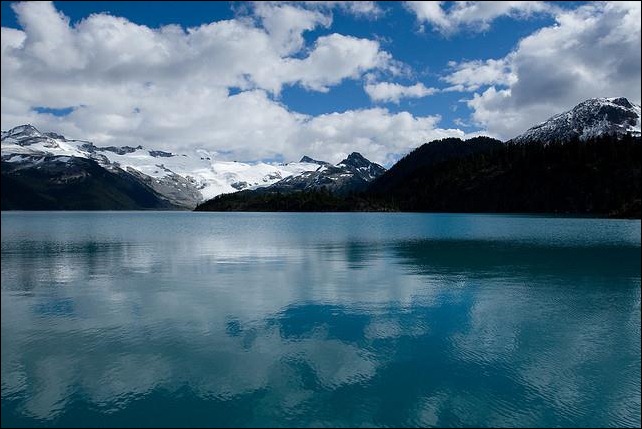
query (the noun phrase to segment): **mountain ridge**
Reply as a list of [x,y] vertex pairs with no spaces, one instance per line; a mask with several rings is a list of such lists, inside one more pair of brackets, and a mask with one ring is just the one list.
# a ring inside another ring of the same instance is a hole
[[[326,182],[335,191],[343,187],[352,190],[361,189],[385,168],[369,162],[359,154],[354,154],[342,161],[345,165],[339,166],[305,156],[298,162],[271,164],[260,162],[253,164],[215,160],[214,153],[197,148],[193,153],[182,154],[146,148],[142,146],[98,146],[87,140],[68,139],[63,135],[52,132],[41,132],[31,124],[24,124],[2,132],[1,147],[1,156],[5,171],[14,173],[17,169],[8,166],[15,164],[23,168],[49,168],[60,173],[57,165],[49,162],[56,157],[87,159],[92,160],[107,171],[120,175],[130,174],[129,179],[136,180],[173,206],[191,209],[200,203],[220,194],[267,187],[280,182],[278,186],[287,187],[291,185],[286,179],[310,173],[316,178]],[[307,186],[316,186],[313,179]],[[47,158],[47,163],[41,163]]]
[[588,99],[578,104],[571,109],[553,116],[546,120],[530,128],[523,133],[509,140],[508,143],[525,144],[536,142],[544,143],[569,141],[575,138],[585,140],[607,134],[612,134],[621,136],[630,133],[635,136],[640,136],[640,105],[630,102],[626,97],[618,97],[614,98],[594,98]]
[[316,163],[303,162],[282,164],[270,164],[259,162],[254,164],[226,161],[217,161],[211,152],[199,148],[188,154],[179,154],[158,150],[148,149],[141,146],[98,146],[87,140],[68,139],[59,134],[50,132],[41,132],[31,124],[24,124],[2,132],[1,147],[1,155],[4,163],[34,164],[48,156],[63,156],[95,160],[101,167],[113,172],[119,170],[131,173],[175,205],[186,208],[193,208],[200,202],[219,194],[269,185],[287,177],[316,169],[320,166]]
[[[548,203],[543,198],[534,206],[527,204],[517,190],[497,183],[489,174],[514,182],[525,181],[533,191],[539,187],[535,172],[550,180],[574,180],[563,170],[565,163],[588,183],[594,181],[582,158],[595,170],[594,176],[627,189],[625,201],[604,198],[599,209],[583,205],[594,198],[583,193],[608,191],[594,184],[568,189],[567,199],[585,198],[586,202],[568,206],[550,206],[552,210],[604,211],[611,205],[638,207],[639,197],[633,198],[629,188],[604,168],[617,151],[636,154],[640,133],[640,106],[623,97],[587,99],[568,111],[555,115],[505,143],[488,137],[477,137],[467,140],[448,138],[423,144],[402,158],[388,170],[354,152],[335,165],[304,155],[299,162],[272,164],[261,162],[251,164],[216,160],[216,152],[198,149],[190,153],[177,153],[137,146],[97,146],[90,141],[69,139],[55,132],[41,132],[31,124],[24,124],[2,132],[2,176],[18,188],[35,192],[34,197],[45,204],[48,189],[64,197],[65,185],[71,189],[80,178],[91,178],[95,186],[107,189],[102,180],[114,180],[113,200],[122,208],[194,208],[214,199],[225,203],[228,210],[267,207],[284,208],[288,210],[338,207],[362,210],[440,210],[450,207],[472,210],[476,207],[487,209],[495,203],[500,211],[509,207],[535,209]],[[623,177],[639,177],[639,167],[631,159],[623,159],[624,170],[611,163],[608,168],[619,171]],[[19,208],[21,198],[8,188],[3,186],[3,207]],[[492,204],[480,201],[469,204],[461,203],[464,196],[475,202],[479,194],[466,194],[463,189],[478,189]],[[506,188],[520,204],[506,204],[494,193]],[[278,198],[300,192],[302,197],[290,196],[285,204],[278,203]],[[457,180],[460,187],[449,188],[444,180]],[[435,201],[436,195],[458,204]],[[386,201],[386,195],[396,196],[396,202]],[[561,156],[562,160],[542,158],[544,152],[548,157]],[[524,153],[532,158],[533,166],[528,165]],[[474,177],[487,184],[481,189]],[[556,172],[551,178],[545,165]],[[90,193],[85,199],[90,202],[96,195]],[[65,165],[74,173],[66,176]],[[620,189],[611,189],[612,194],[621,194]],[[522,172],[514,170],[514,165],[521,165]],[[97,168],[103,169],[112,176],[98,172]]]
[[343,194],[365,190],[370,183],[384,173],[386,169],[378,164],[371,162],[358,152],[353,152],[344,159],[335,165],[323,163],[315,170],[286,178],[262,189],[262,192],[286,192],[318,190],[323,189],[332,192]]

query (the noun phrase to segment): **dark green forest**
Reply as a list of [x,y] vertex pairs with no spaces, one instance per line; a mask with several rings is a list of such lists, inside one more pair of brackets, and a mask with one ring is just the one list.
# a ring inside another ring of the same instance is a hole
[[230,194],[223,194],[198,206],[195,211],[246,211],[269,212],[273,211],[292,212],[329,212],[374,211],[398,211],[394,206],[387,205],[385,201],[371,196],[365,193],[353,194],[334,194],[323,188],[318,190],[304,191],[295,191],[287,193],[258,190],[254,191],[248,190]]

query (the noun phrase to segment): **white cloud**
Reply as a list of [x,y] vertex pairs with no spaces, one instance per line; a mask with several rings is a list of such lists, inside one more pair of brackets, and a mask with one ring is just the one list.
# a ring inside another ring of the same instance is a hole
[[270,40],[276,45],[275,47],[279,53],[284,55],[299,51],[304,45],[303,32],[312,30],[318,26],[329,27],[332,21],[332,17],[317,10],[310,10],[284,3],[262,2],[255,2],[253,12],[258,17],[270,36]]
[[512,138],[534,125],[589,98],[624,96],[640,104],[641,46],[640,2],[600,2],[585,5],[573,10],[559,12],[556,16],[556,24],[539,30],[520,41],[514,51],[502,59],[470,62],[453,65],[455,72],[443,78],[448,82],[469,90],[479,90],[467,103],[474,111],[472,118],[492,134],[505,139]]
[[364,86],[364,89],[372,101],[381,102],[387,102],[398,103],[403,98],[422,98],[433,94],[437,92],[437,89],[427,87],[421,83],[409,86],[405,86],[397,83],[382,82],[378,83],[369,83]]
[[320,26],[327,28],[331,25],[333,20],[332,11],[337,9],[357,17],[365,17],[375,19],[384,13],[375,2],[369,1],[357,2],[349,1],[255,1],[245,7],[238,7],[242,17],[247,13],[249,17],[255,18],[258,22],[268,33],[278,52],[283,55],[294,53],[301,49],[305,43],[303,36],[303,32],[312,30]]
[[388,164],[397,158],[400,154],[404,154],[423,143],[446,137],[466,137],[465,133],[457,129],[441,129],[436,127],[441,118],[437,116],[416,117],[407,112],[392,113],[382,108],[374,108],[321,115],[308,120],[294,138],[302,144],[307,145],[307,151],[313,156],[321,156],[325,153],[334,154],[332,161],[339,161],[353,151],[357,151],[382,164]]
[[[406,1],[405,6],[415,14],[419,22],[427,22],[440,32],[446,34],[450,34],[465,28],[475,31],[483,31],[488,29],[492,21],[502,16],[509,16],[515,18],[525,18],[537,13],[550,12],[556,8],[545,2],[539,1],[462,1],[454,2],[432,1]],[[449,4],[448,8],[443,6]]]
[[298,82],[307,88],[319,91],[327,91],[329,86],[335,85],[345,78],[357,78],[369,70],[378,69],[386,69],[392,57],[387,52],[381,51],[378,42],[370,40],[335,34],[319,37],[312,51],[308,57],[302,60],[294,59],[288,61],[283,68],[284,77],[282,78],[284,82]]
[[[145,79],[155,82],[189,78],[213,86],[259,88],[278,93],[283,85],[301,83],[308,88],[321,90],[344,79],[358,77],[362,71],[378,68],[385,69],[390,55],[381,50],[377,41],[335,34],[319,37],[307,56],[289,56],[302,47],[301,33],[320,24],[327,24],[320,15],[303,11],[284,5],[262,12],[268,22],[266,31],[245,20],[220,21],[185,30],[177,26],[167,26],[155,29],[133,23],[125,19],[104,14],[91,15],[73,27],[50,3],[23,2],[16,5],[15,10],[23,26],[24,45],[20,49],[3,52],[3,62],[20,61],[22,72],[32,76],[64,78],[72,76],[76,82],[105,80],[116,82]],[[292,17],[297,17],[299,23],[286,22]],[[328,62],[326,70],[318,71]]]
[[383,12],[378,3],[374,1],[308,1],[298,2],[293,3],[302,3],[311,8],[325,9],[338,8],[345,12],[349,13],[358,17],[374,18],[375,19],[381,16]]
[[73,31],[69,26],[69,19],[57,11],[49,4],[44,4],[35,6],[29,2],[18,2],[12,6],[16,13],[20,23],[28,35],[23,46],[24,56],[36,59],[50,69],[62,71],[83,66],[84,59],[76,48]]
[[503,85],[509,85],[515,82],[516,77],[511,71],[509,58],[497,60],[491,59],[484,61],[477,60],[473,61],[466,61],[458,63],[450,62],[451,73],[441,78],[446,82],[452,84],[444,91],[474,91],[478,89],[483,85],[492,85],[496,84]]
[[2,75],[8,74],[16,71],[20,66],[20,62],[11,56],[11,52],[16,49],[20,49],[23,45],[25,38],[25,33],[22,31],[10,28],[1,27],[1,31],[0,44],[1,48],[0,53],[2,60],[0,65]]
[[450,26],[446,13],[442,8],[442,1],[406,1],[405,6],[416,15],[418,21],[422,22],[426,21],[439,28],[446,28]]
[[[14,6],[24,30],[2,29],[2,92],[1,124],[3,129],[29,122],[44,130],[61,132],[69,137],[93,140],[98,144],[143,145],[174,150],[197,146],[229,154],[230,159],[253,160],[283,156],[288,161],[306,154],[333,161],[356,149],[381,164],[429,139],[447,135],[462,135],[461,131],[437,129],[438,117],[416,117],[406,112],[393,114],[384,109],[356,110],[314,117],[295,112],[274,98],[285,85],[298,85],[312,91],[325,91],[346,79],[359,79],[368,73],[396,73],[399,64],[381,48],[378,41],[331,33],[319,37],[307,48],[301,37],[302,32],[328,23],[318,7],[306,12],[287,4],[272,5],[251,19],[246,16],[186,29],[176,25],[152,28],[106,14],[94,14],[73,25],[51,3],[25,2]],[[33,109],[41,106],[52,108],[74,107],[73,113],[62,117],[37,113]]]

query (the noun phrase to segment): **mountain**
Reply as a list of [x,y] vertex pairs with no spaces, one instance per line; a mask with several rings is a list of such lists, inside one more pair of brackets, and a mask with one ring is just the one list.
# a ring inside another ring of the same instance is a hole
[[330,163],[323,161],[319,161],[314,159],[307,156],[303,156],[299,162],[302,163],[312,163],[320,165],[327,165]]
[[639,137],[627,135],[621,137],[606,134],[581,141],[576,139],[545,144],[522,144],[510,143],[464,156],[447,159],[424,168],[414,169],[398,181],[391,180],[374,182],[369,192],[400,211],[441,212],[550,213],[640,218],[642,144]]
[[439,140],[422,145],[404,157],[388,171],[355,152],[336,165],[304,156],[299,162],[283,164],[223,162],[216,159],[217,154],[204,150],[176,153],[136,146],[97,146],[88,141],[68,139],[56,133],[43,133],[28,124],[2,132],[2,209],[76,208],[132,209],[195,208],[206,210],[349,211],[364,210],[569,213],[633,217],[640,217],[640,107],[623,98],[600,98],[585,101],[569,111],[558,115],[505,143],[484,136],[463,141],[455,138]]
[[604,135],[581,141],[577,139],[546,144],[505,144],[489,138],[478,138],[465,141],[446,139],[429,143],[411,153],[377,180],[364,192],[344,194],[332,193],[323,188],[293,192],[269,192],[269,188],[221,195],[198,206],[196,210],[211,211],[375,211],[506,213],[547,213],[602,216],[639,219],[641,214],[641,172],[642,146],[641,137]]
[[367,188],[370,183],[385,172],[385,168],[364,158],[361,154],[354,152],[335,166],[325,162],[316,161],[304,156],[301,161],[315,162],[321,165],[315,170],[288,177],[265,188],[265,191],[286,193],[296,191],[307,191],[323,189],[335,193],[345,193],[361,191]]
[[554,116],[544,122],[533,127],[509,141],[511,143],[524,144],[536,142],[545,143],[569,141],[573,139],[585,140],[604,135],[623,135],[630,133],[635,136],[640,136],[640,124],[641,110],[640,105],[632,103],[626,98],[595,98],[584,101],[568,111]]
[[286,178],[272,185],[254,190],[245,190],[240,192],[220,195],[197,206],[196,211],[381,211],[388,210],[388,206],[382,206],[377,202],[354,195],[363,191],[376,179],[386,172],[385,168],[368,160],[357,152],[353,152],[345,159],[335,165],[304,156],[300,162],[316,162],[320,166],[315,170]]
[[498,140],[487,137],[477,137],[466,140],[462,140],[458,138],[447,138],[426,143],[415,149],[401,159],[382,175],[371,183],[369,192],[376,194],[384,194],[398,188],[402,188],[411,176],[419,174],[433,166],[450,160],[463,158],[472,154],[485,152],[489,153],[504,147],[504,143]]
[[[143,146],[111,146],[99,147],[88,141],[67,139],[63,136],[55,133],[43,133],[30,125],[22,125],[1,133],[1,154],[3,165],[16,164],[22,169],[31,167],[40,169],[42,160],[50,160],[56,157],[64,157],[91,160],[107,171],[121,175],[129,174],[128,180],[133,180],[150,189],[173,206],[193,209],[198,203],[223,193],[229,193],[244,189],[252,189],[273,184],[287,177],[318,169],[321,165],[318,161],[305,159],[298,163],[278,164],[257,163],[251,164],[216,160],[216,154],[205,150],[198,150],[181,154],[144,148]],[[10,174],[16,170],[2,167]]]
[[176,206],[128,173],[116,168],[107,170],[92,159],[63,156],[45,156],[20,155],[22,162],[1,162],[1,210],[115,210],[176,209]]

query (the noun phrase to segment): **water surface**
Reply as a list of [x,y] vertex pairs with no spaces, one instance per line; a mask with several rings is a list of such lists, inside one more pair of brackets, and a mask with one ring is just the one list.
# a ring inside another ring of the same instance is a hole
[[126,213],[2,212],[1,331],[2,426],[578,426],[640,426],[640,221],[492,215],[231,213],[134,212]]

